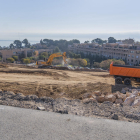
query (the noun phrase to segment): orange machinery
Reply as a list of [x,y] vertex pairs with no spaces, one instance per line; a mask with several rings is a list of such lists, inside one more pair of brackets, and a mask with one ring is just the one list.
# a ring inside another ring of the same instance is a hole
[[112,75],[116,78],[115,79],[116,84],[122,84],[122,81],[124,81],[124,84],[127,85],[131,85],[131,79],[129,78],[133,78],[139,82],[140,82],[140,67],[136,66],[119,65],[114,65],[113,62],[110,64],[110,75]]

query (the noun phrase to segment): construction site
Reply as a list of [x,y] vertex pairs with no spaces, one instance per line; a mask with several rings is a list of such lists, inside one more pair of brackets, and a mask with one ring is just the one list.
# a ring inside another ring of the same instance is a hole
[[[118,71],[130,71],[129,68],[124,68],[113,65],[113,62],[110,66],[110,71],[99,69],[82,69],[78,68],[72,69],[68,67],[66,55],[65,53],[61,54],[57,53],[51,55],[47,60],[43,61],[37,61],[34,65],[12,64],[1,63],[0,66],[0,104],[20,107],[27,108],[37,109],[56,112],[64,114],[72,114],[86,116],[95,116],[118,120],[122,120],[138,122],[140,121],[140,117],[139,113],[140,109],[140,83],[137,81],[132,79],[132,82],[128,77],[123,76],[124,72],[122,74],[119,78],[117,68],[121,69]],[[63,57],[64,65],[60,67],[51,65],[54,57]],[[123,85],[122,80],[125,80]],[[115,71],[117,74],[113,74]],[[133,115],[129,115],[132,113],[133,111]],[[138,70],[137,68],[133,70]],[[135,72],[138,73],[138,71]]]

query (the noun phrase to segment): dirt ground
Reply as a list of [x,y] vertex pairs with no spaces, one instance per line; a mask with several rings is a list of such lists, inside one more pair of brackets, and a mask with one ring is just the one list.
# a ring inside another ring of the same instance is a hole
[[1,66],[0,69],[0,89],[4,90],[5,91],[12,91],[16,93],[22,93],[25,95],[34,94],[40,97],[45,96],[51,97],[55,99],[56,98],[64,97],[72,99],[80,99],[84,93],[88,92],[92,92],[98,90],[102,91],[103,92],[111,92],[111,85],[114,84],[114,78],[110,76],[108,72],[102,72],[82,71],[71,71],[65,70],[45,69],[40,69],[36,68],[32,69],[28,68],[23,68],[12,66]]
[[112,92],[112,85],[115,85],[115,81],[113,76],[110,76],[108,72],[103,72],[83,71],[73,71],[65,70],[45,69],[32,68],[6,65],[0,65],[0,89],[4,91],[12,91],[16,93],[22,93],[25,95],[35,94],[39,97],[45,96],[55,98],[53,99],[64,97],[72,99],[81,99],[84,93],[97,91],[98,90],[102,92]]

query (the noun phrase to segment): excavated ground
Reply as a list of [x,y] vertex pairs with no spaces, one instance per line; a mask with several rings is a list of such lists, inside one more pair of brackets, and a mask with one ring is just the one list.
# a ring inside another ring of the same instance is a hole
[[0,88],[4,91],[12,91],[15,93],[22,93],[25,95],[35,94],[39,97],[45,96],[54,98],[54,99],[62,97],[64,97],[72,99],[80,99],[84,93],[89,92],[91,92],[99,90],[103,92],[111,92],[111,88],[114,83],[114,78],[110,76],[108,72],[102,72],[82,71],[71,71],[65,70],[45,69],[39,69],[35,68],[33,69],[27,68],[23,68],[12,66],[7,66],[5,67],[0,67]]
[[[119,120],[124,120],[129,121],[140,122],[140,117],[139,115],[140,107],[134,108],[130,106],[123,106],[120,104],[114,104],[110,102],[99,103],[92,101],[88,103],[83,103],[82,97],[86,93],[92,93],[95,91],[100,91],[103,93],[112,93],[112,88],[115,84],[114,76],[110,76],[108,72],[78,71],[61,70],[49,69],[44,69],[30,68],[25,66],[23,67],[8,65],[0,65],[0,104],[14,106],[37,109],[37,106],[44,106],[46,111],[52,111],[60,113],[73,114],[85,116],[94,116],[94,115],[102,117],[112,118],[115,113],[118,117],[119,115]],[[139,83],[132,82],[132,86],[139,86]],[[27,96],[29,95],[34,95],[33,96]],[[10,91],[15,93],[8,92]]]

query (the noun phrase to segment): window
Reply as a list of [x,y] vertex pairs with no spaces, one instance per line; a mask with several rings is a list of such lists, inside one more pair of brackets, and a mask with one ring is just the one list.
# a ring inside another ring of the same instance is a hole
[[134,55],[132,55],[132,58],[134,58]]
[[130,57],[130,55],[127,56]]
[[135,57],[138,58],[138,56]]

